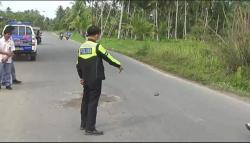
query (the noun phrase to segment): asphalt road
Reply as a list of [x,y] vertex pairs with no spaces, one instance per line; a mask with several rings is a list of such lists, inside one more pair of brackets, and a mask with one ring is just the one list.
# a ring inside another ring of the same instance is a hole
[[[125,69],[123,73],[119,74],[117,69],[105,63],[106,71],[106,79],[103,83],[103,93],[98,110],[97,125],[97,129],[102,130],[106,133],[102,136],[88,136],[84,135],[84,131],[79,131],[80,119],[80,107],[82,88],[79,83],[79,79],[75,68],[76,58],[76,51],[80,44],[69,40],[60,40],[55,35],[45,32],[43,38],[42,45],[39,45],[37,61],[34,62],[28,61],[24,58],[17,59],[15,63],[18,79],[22,80],[23,84],[13,86],[14,90],[8,91],[5,89],[0,90],[0,141],[250,141],[250,132],[245,129],[244,123],[250,120],[250,108],[249,104],[224,94],[185,80],[158,71],[150,67],[125,56],[115,53],[112,54],[123,63]],[[154,95],[159,92],[159,96]]]

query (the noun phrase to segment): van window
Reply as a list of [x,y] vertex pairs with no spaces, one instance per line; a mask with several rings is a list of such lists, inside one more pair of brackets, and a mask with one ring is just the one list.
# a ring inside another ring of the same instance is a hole
[[18,26],[14,26],[15,29],[12,31],[13,36],[14,35],[18,35]]
[[32,31],[30,27],[26,27],[26,35],[32,35]]
[[19,35],[25,35],[25,27],[23,26],[19,26]]

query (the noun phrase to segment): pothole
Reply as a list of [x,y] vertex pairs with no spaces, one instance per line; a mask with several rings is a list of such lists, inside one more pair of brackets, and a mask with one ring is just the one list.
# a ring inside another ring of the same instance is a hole
[[[99,106],[104,106],[108,104],[115,103],[113,102],[118,102],[120,101],[120,97],[119,96],[111,95],[101,94],[99,101]],[[79,109],[81,107],[82,97],[80,96],[76,98],[73,98],[62,101],[62,106],[65,107],[69,107]],[[82,95],[81,93],[80,95]]]

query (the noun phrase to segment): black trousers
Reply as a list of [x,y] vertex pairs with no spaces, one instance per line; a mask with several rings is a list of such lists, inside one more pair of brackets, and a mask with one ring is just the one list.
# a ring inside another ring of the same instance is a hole
[[96,80],[90,84],[86,83],[84,86],[83,96],[82,100],[81,109],[81,124],[86,127],[86,130],[93,131],[95,128],[97,112],[97,108],[99,100],[101,93],[102,84],[102,80]]

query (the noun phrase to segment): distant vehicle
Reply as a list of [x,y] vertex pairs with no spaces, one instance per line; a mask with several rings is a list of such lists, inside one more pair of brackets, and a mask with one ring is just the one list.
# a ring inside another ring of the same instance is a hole
[[4,31],[6,27],[11,25],[11,26],[15,27],[15,29],[12,34],[12,39],[14,40],[15,46],[15,52],[14,50],[15,55],[21,55],[23,54],[28,55],[30,56],[30,60],[34,61],[36,60],[37,52],[37,41],[36,36],[32,27],[32,23],[31,22],[9,21],[5,26],[3,30]]
[[63,33],[61,32],[59,36],[59,39],[62,40],[63,38]]
[[42,40],[42,33],[40,29],[40,27],[33,27],[34,32],[36,35],[37,43],[38,45],[41,44]]
[[70,32],[66,32],[65,36],[66,38],[67,41],[71,36],[73,34]]

